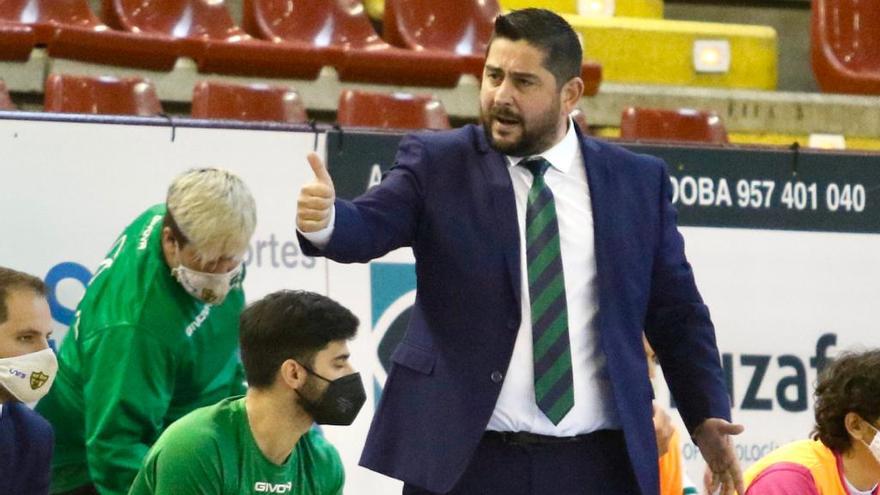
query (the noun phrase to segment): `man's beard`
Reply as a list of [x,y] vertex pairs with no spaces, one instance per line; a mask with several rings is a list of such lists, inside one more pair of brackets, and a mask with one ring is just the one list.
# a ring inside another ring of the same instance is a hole
[[[501,153],[513,156],[526,156],[535,155],[547,150],[551,147],[556,137],[556,132],[558,124],[558,117],[561,103],[557,97],[553,103],[550,110],[541,115],[540,119],[526,125],[521,116],[515,113],[507,107],[493,107],[487,112],[481,111],[481,122],[486,139],[492,148]],[[511,142],[496,142],[492,134],[492,123],[497,118],[514,121],[520,126],[521,132],[519,139]]]
[[309,374],[301,390],[298,394],[297,401],[300,406],[310,417],[314,418],[317,412],[316,407],[321,400],[323,395],[323,392],[318,385],[318,380]]

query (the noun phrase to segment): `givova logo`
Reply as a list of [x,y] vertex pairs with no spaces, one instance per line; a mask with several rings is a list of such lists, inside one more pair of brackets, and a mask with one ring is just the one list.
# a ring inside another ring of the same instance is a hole
[[375,361],[373,381],[375,404],[377,404],[391,364],[390,356],[405,334],[416,295],[416,277],[413,263],[389,263],[375,262],[370,264],[371,290],[372,334],[375,351],[374,356]]
[[255,492],[260,493],[274,493],[281,494],[290,493],[292,490],[292,482],[289,482],[281,484],[274,484],[261,481],[255,482],[254,488]]

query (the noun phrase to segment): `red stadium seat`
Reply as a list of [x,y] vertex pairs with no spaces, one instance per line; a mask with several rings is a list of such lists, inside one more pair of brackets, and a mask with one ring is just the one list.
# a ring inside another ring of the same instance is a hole
[[[433,0],[386,0],[384,15],[384,38],[394,45],[425,52],[451,53],[464,59],[465,71],[481,78],[485,57],[485,53],[493,31],[494,19],[500,12],[500,8],[496,0],[448,0],[441,2]],[[601,65],[591,62],[583,64],[582,74],[585,84],[585,94],[591,96],[597,94],[602,75]]]
[[25,61],[29,58],[31,50],[36,44],[36,36],[31,27],[17,24],[7,23],[0,21],[0,60],[15,61]]
[[151,116],[161,114],[162,108],[154,87],[152,83],[142,78],[86,77],[52,74],[46,79],[44,111],[51,112]]
[[621,138],[629,140],[652,140],[698,142],[721,144],[728,142],[726,131],[720,117],[714,112],[710,112],[687,109],[669,110],[628,107],[623,113],[621,123]]
[[405,129],[450,129],[448,116],[441,102],[431,96],[397,93],[393,94],[346,90],[341,93],[336,120],[341,127],[359,127]]
[[192,117],[212,119],[227,119],[253,121],[272,121],[290,123],[304,123],[308,121],[305,107],[299,94],[292,88],[281,86],[273,86],[262,84],[241,85],[211,81],[200,81],[194,88],[191,113]]
[[147,2],[143,0],[103,0],[103,13],[108,24],[117,29],[137,33],[149,33],[178,39],[182,45],[183,54],[196,60],[200,72],[212,72],[259,76],[316,79],[327,57],[322,50],[308,45],[289,43],[281,44],[255,40],[235,24],[224,3],[216,0],[154,0]]
[[12,101],[4,81],[0,79],[0,111],[6,111],[17,110],[17,108]]
[[0,21],[30,27],[33,31],[32,47],[38,45],[48,47],[49,56],[91,61],[106,64],[130,66],[161,70],[170,70],[176,61],[178,48],[172,39],[146,35],[138,36],[112,31],[97,18],[90,9],[87,0],[2,0],[0,4]]
[[249,33],[258,38],[284,43],[291,42],[322,47],[329,62],[335,66],[341,80],[416,85],[455,86],[463,70],[462,61],[457,57],[442,53],[424,53],[392,47],[380,38],[373,27],[360,0],[243,0],[243,26]]
[[812,21],[811,50],[813,71],[822,91],[833,92],[880,95],[880,0],[814,0],[812,4]]

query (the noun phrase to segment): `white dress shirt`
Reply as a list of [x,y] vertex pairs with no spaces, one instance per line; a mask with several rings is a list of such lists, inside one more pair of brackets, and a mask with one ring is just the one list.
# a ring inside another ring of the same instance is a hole
[[[494,412],[486,429],[498,431],[521,431],[554,436],[573,436],[601,429],[618,428],[619,423],[606,370],[604,354],[600,348],[595,324],[598,302],[592,211],[585,167],[573,123],[569,121],[567,133],[561,141],[540,155],[552,164],[545,174],[545,181],[554,195],[558,221],[567,303],[574,392],[574,406],[557,426],[553,424],[538,407],[535,400],[532,348],[532,331],[525,242],[525,220],[527,197],[533,178],[527,168],[515,165],[525,157],[507,157],[516,202],[521,258],[522,304],[522,318],[509,367]],[[326,246],[333,232],[335,216],[334,206],[328,227],[317,232],[301,233],[319,250]]]
[[518,332],[511,361],[505,377],[500,395],[487,429],[499,431],[521,431],[554,436],[571,436],[619,426],[605,363],[605,357],[600,347],[595,323],[598,307],[597,278],[592,210],[585,166],[573,122],[569,121],[567,134],[561,141],[540,155],[551,164],[544,176],[547,185],[553,193],[559,226],[561,255],[564,274],[571,350],[574,396],[574,406],[558,424],[554,425],[538,407],[535,400],[532,331],[525,236],[527,197],[534,178],[527,168],[517,165],[524,157],[507,156],[516,201],[521,259],[521,304],[523,317]]

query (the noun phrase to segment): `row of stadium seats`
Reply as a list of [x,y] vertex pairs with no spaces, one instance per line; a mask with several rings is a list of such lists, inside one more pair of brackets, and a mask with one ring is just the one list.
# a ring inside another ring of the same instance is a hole
[[[51,74],[46,80],[44,108],[47,112],[152,116],[162,114],[162,107],[152,83],[142,78],[91,77]],[[241,85],[215,81],[201,81],[195,85],[192,99],[191,116],[195,118],[249,121],[271,121],[298,124],[309,122],[306,107],[294,88],[261,84]],[[337,124],[344,127],[412,129],[450,129],[449,118],[441,102],[428,95],[418,95],[346,90],[340,96],[337,113]],[[623,113],[621,121],[621,138],[628,139],[704,142],[718,144],[727,143],[727,135],[719,117],[713,113],[682,109],[677,111],[656,109],[628,108]],[[14,106],[4,85],[0,80],[0,110],[15,110]],[[576,110],[572,116],[582,130],[589,134],[589,127],[582,111]]]
[[[618,0],[619,7],[637,17],[583,15],[595,9],[615,11],[615,0],[500,0],[407,0],[382,0],[383,40],[375,30],[360,0],[243,0],[243,26],[236,26],[222,0],[103,0],[103,23],[90,9],[87,0],[5,0],[0,3],[0,60],[26,60],[34,46],[46,46],[50,56],[166,71],[171,70],[179,56],[194,59],[201,72],[306,79],[315,79],[322,67],[334,67],[341,80],[441,87],[454,87],[462,73],[478,76],[493,17],[504,8],[535,6],[552,7],[561,12],[583,37],[589,62],[583,68],[589,94],[595,94],[601,79],[619,82],[775,90],[777,75],[776,32],[770,27],[668,20],[662,19],[661,0]],[[814,0],[812,7],[812,65],[821,88],[827,92],[880,94],[880,44],[876,43],[876,33],[880,31],[880,0]]]
[[[24,61],[34,46],[47,46],[49,56],[167,71],[173,68],[178,57],[195,59],[200,72],[310,79],[315,79],[324,65],[335,68],[341,80],[446,87],[455,86],[463,73],[480,77],[483,57],[494,19],[501,9],[494,0],[460,2],[460,9],[450,9],[446,3],[435,3],[442,18],[408,17],[404,7],[395,25],[396,47],[379,38],[359,0],[339,0],[320,2],[300,0],[245,0],[243,26],[237,26],[221,0],[175,0],[144,2],[140,0],[104,0],[102,8],[105,24],[90,10],[87,0],[7,0],[0,3],[0,58]],[[601,66],[588,62],[583,69],[588,94],[595,94],[601,80]]]
[[[242,25],[237,27],[223,2],[215,0],[102,0],[103,23],[89,8],[87,0],[6,0],[0,4],[0,58],[25,60],[33,46],[46,46],[50,56],[165,71],[171,70],[179,56],[194,59],[200,72],[314,80],[323,66],[335,68],[341,80],[441,87],[454,87],[463,73],[479,77],[494,18],[502,10],[497,0],[387,0],[384,4],[382,38],[375,30],[360,0],[242,0]],[[654,18],[598,17],[562,12],[583,38],[588,61],[583,70],[588,95],[595,94],[604,73],[608,81],[760,89],[775,89],[777,76],[776,32],[770,27],[677,21]]]

